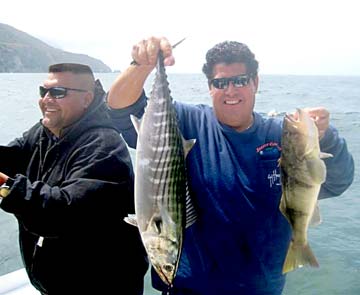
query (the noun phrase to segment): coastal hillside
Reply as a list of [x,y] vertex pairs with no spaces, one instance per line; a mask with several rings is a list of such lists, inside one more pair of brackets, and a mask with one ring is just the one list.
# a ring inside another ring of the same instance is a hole
[[111,69],[100,60],[91,57],[87,55],[68,52],[55,48],[28,34],[8,25],[0,23],[0,72],[11,72],[16,73],[47,72],[49,64],[52,64],[64,62],[70,62],[87,64],[92,68],[94,72],[111,72]]

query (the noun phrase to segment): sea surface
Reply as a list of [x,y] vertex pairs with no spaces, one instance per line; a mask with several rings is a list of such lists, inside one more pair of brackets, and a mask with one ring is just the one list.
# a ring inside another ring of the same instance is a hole
[[[292,112],[298,107],[305,107],[324,106],[331,112],[331,122],[346,140],[355,160],[356,172],[353,184],[342,196],[321,201],[320,206],[323,222],[320,226],[309,229],[309,239],[314,252],[320,264],[319,269],[302,268],[288,274],[284,295],[319,295],[340,294],[353,295],[360,294],[360,178],[358,173],[360,154],[360,76],[320,76],[262,75],[260,79],[259,91],[256,100],[255,110],[264,114],[275,111],[281,115],[287,112]],[[4,145],[14,138],[19,136],[42,117],[38,108],[38,87],[48,75],[44,74],[0,74],[0,105],[1,109],[0,130],[0,144]],[[19,254],[19,249],[17,239],[17,223],[13,216],[0,210],[0,275],[16,270],[23,267]],[[174,99],[185,102],[211,104],[206,81],[201,74],[170,74],[169,78],[171,93]],[[103,83],[105,89],[109,89],[116,76],[115,72],[108,74],[95,74]],[[161,294],[152,288],[147,275],[145,295]],[[145,87],[148,91],[151,86],[151,78]]]

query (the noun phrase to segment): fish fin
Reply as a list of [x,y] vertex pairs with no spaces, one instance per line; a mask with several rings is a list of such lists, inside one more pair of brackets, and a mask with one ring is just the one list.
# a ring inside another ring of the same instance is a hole
[[320,214],[319,203],[318,201],[314,209],[311,220],[310,221],[310,225],[312,226],[316,226],[322,223],[322,219]]
[[280,202],[279,208],[281,212],[288,221],[290,224],[290,220],[287,214],[286,209],[286,196],[284,192],[283,192]]
[[318,184],[321,184],[325,182],[326,178],[326,166],[324,162],[318,158],[313,158],[315,159],[310,159],[306,161],[306,163],[308,170],[310,179],[314,182]]
[[130,115],[130,118],[137,133],[139,133],[140,126],[141,122],[141,119],[138,118],[133,115]]
[[124,221],[127,223],[136,227],[138,226],[136,216],[135,214],[128,214],[128,216],[126,217],[124,217]]
[[183,144],[185,159],[192,148],[195,144],[196,143],[196,139],[185,140],[182,136],[182,142]]
[[332,154],[328,153],[320,152],[320,158],[323,159],[327,158],[331,158],[334,156]]
[[282,270],[283,274],[294,270],[301,267],[306,266],[319,267],[319,266],[318,262],[309,245],[310,244],[306,244],[302,246],[296,246],[291,240],[289,247]]
[[186,210],[186,215],[185,228],[187,228],[191,226],[197,219],[197,215],[195,207],[189,191],[188,185],[186,185],[186,206],[185,204]]

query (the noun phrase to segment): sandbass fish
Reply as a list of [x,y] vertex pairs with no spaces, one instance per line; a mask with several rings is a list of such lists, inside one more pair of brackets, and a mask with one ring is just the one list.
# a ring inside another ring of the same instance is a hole
[[280,203],[280,210],[290,223],[292,230],[292,239],[290,243],[283,267],[283,274],[305,265],[309,265],[313,267],[319,267],[318,262],[309,245],[307,237],[307,232],[311,219],[321,220],[319,216],[313,218],[313,214],[320,214],[316,208],[318,196],[321,185],[326,179],[326,166],[322,159],[333,156],[329,154],[321,153],[319,145],[318,130],[314,121],[307,112],[301,109],[297,109],[298,119],[293,115],[286,115],[283,122],[282,141],[282,150],[280,159],[282,190],[282,197]]
[[191,225],[196,219],[195,211],[188,192],[185,158],[196,140],[185,140],[179,130],[176,113],[172,101],[164,65],[163,56],[159,53],[156,69],[155,79],[150,97],[144,115],[140,120],[133,116],[131,118],[138,135],[135,160],[135,216],[129,216],[126,221],[138,226],[139,231],[150,261],[158,275],[168,286],[172,286],[177,270],[182,248],[184,228]]

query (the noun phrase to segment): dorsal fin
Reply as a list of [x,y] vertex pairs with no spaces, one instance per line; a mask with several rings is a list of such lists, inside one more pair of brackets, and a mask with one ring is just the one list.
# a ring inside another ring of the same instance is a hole
[[139,131],[141,123],[141,119],[139,119],[133,115],[130,115],[130,118],[137,133],[139,133]]
[[319,201],[317,201],[317,203],[314,209],[311,220],[310,221],[310,225],[312,226],[316,226],[322,223],[322,220],[319,207]]
[[196,143],[196,139],[185,140],[182,136],[182,142],[184,150],[184,153],[185,159],[192,148],[195,144]]
[[136,227],[138,226],[137,223],[136,215],[134,214],[128,214],[128,216],[126,217],[124,217],[124,221],[127,223]]
[[333,155],[329,153],[320,152],[320,158],[322,159],[329,158],[333,157]]

